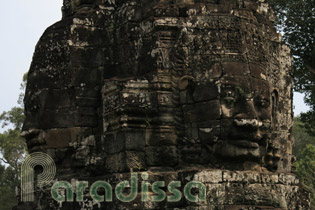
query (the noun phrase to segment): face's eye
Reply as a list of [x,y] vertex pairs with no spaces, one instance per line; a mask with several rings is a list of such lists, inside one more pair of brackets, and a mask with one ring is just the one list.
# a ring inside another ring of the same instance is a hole
[[224,90],[222,93],[221,97],[224,98],[235,98],[235,92],[233,90],[227,89],[229,90]]
[[225,91],[224,97],[228,98],[229,97],[233,97],[234,99],[235,96],[234,91],[233,93],[230,89],[229,91]]
[[255,101],[256,106],[263,108],[265,108],[269,107],[270,103],[269,100],[262,98],[257,98]]
[[235,95],[234,91],[228,90],[227,90],[223,92],[222,97],[222,101],[226,106],[230,108],[233,107],[236,100],[235,97]]

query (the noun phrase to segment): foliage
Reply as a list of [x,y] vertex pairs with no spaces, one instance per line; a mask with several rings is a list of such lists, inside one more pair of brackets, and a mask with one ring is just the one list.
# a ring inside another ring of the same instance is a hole
[[17,181],[16,176],[16,172],[10,167],[5,168],[5,166],[0,164],[0,195],[1,193],[0,200],[0,209],[3,210],[11,210],[13,206],[17,204],[15,197],[15,192],[13,189],[19,184]]
[[25,149],[26,147],[25,142],[20,135],[20,130],[21,122],[24,117],[23,112],[15,112],[15,107],[5,114],[0,116],[0,120],[7,122],[12,122],[14,129],[9,129],[0,134],[0,152],[2,156],[0,156],[0,204],[0,209],[6,210],[7,209],[12,209],[13,206],[17,204],[15,197],[15,190],[16,186],[19,186],[19,182],[20,168],[21,162],[26,150]]
[[[315,136],[315,113],[314,108],[315,108],[313,105],[313,109],[310,111],[305,113],[301,113],[301,121],[305,122],[304,126],[307,130],[307,131],[310,135]],[[315,99],[314,100],[315,102]]]
[[21,130],[23,124],[24,118],[24,109],[20,107],[14,107],[9,111],[4,111],[0,116],[0,121],[2,121],[2,128],[7,127],[5,126],[11,125],[13,126],[13,130]]
[[295,147],[293,152],[297,157],[296,172],[304,185],[311,193],[312,197],[312,209],[315,209],[315,35],[315,0],[269,0],[269,2],[273,8],[277,17],[276,25],[283,34],[284,41],[290,46],[294,61],[293,65],[294,69],[295,90],[305,94],[304,102],[310,106],[310,111],[301,114],[301,116],[295,119],[293,130],[295,137]]
[[309,112],[302,114],[301,119],[305,124],[305,126],[310,133],[314,135],[315,133],[315,35],[315,0],[269,0],[269,2],[275,11],[277,18],[276,24],[279,30],[283,32],[284,41],[291,47],[294,60],[294,68],[295,90],[305,94],[305,101],[311,108]]
[[315,145],[315,136],[310,135],[307,131],[308,131],[305,127],[304,123],[301,121],[301,117],[299,116],[294,118],[293,133],[294,133],[295,143],[293,151],[293,154],[298,158],[296,159],[300,159],[300,155],[302,150],[304,149],[306,145],[311,144]]
[[305,188],[310,192],[312,197],[311,202],[312,208],[315,209],[315,135],[310,135],[305,127],[303,122],[302,122],[300,117],[295,117],[294,122],[293,131],[295,139],[295,147],[293,153],[297,158],[296,169],[296,173],[302,182]]
[[296,168],[296,173],[300,178],[306,189],[311,192],[311,195],[312,207],[315,207],[315,145],[309,144],[301,151],[300,157],[301,155],[301,158],[297,161]]
[[[24,110],[20,102],[21,107],[13,107],[11,110],[3,112],[0,116],[0,121],[2,124],[2,128],[6,128],[5,132],[0,133],[0,198],[0,210],[8,210],[17,204],[17,200],[15,198],[15,188],[19,186],[20,180],[20,166],[24,156],[26,152],[26,146],[25,142],[21,136],[21,131],[24,120]],[[21,86],[23,88],[25,87],[26,77],[24,77],[23,82]],[[23,93],[19,96],[22,97]]]

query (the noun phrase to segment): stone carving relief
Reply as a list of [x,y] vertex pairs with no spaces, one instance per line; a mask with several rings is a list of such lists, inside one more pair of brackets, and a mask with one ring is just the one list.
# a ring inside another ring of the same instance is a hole
[[[282,43],[272,24],[274,17],[273,13],[264,1],[236,0],[153,1],[141,0],[120,1],[110,0],[64,0],[63,19],[47,29],[37,44],[29,74],[25,100],[26,121],[22,130],[30,152],[41,151],[48,153],[56,161],[59,180],[75,176],[79,179],[110,176],[132,172],[146,171],[159,174],[166,179],[170,175],[181,179],[192,170],[209,170],[207,177],[217,177],[216,181],[202,178],[217,194],[236,177],[220,179],[231,171],[249,171],[262,177],[261,173],[281,173],[285,176],[291,172],[293,140],[291,136],[292,118],[292,81],[290,49]],[[285,209],[293,209],[294,204],[282,201],[288,198],[283,195],[280,199],[268,198],[266,203],[253,202],[255,206],[273,205],[274,200]],[[252,202],[224,201],[212,205],[244,205]],[[252,191],[246,188],[250,193],[266,196],[271,192]],[[261,179],[252,182],[263,190]],[[194,173],[186,177],[200,177]],[[274,183],[280,183],[277,174]],[[291,192],[286,195],[298,196]],[[298,184],[292,181],[292,187]]]

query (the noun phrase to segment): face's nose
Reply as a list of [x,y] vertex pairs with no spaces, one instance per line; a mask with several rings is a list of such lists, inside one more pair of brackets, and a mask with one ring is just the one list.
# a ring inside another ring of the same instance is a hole
[[237,113],[234,118],[234,123],[238,126],[242,127],[244,126],[254,128],[258,128],[262,126],[263,124],[259,119],[258,121],[257,112],[254,105],[254,104],[252,100],[246,100],[241,104],[239,104],[238,108]]
[[246,99],[248,100],[243,100],[239,103],[238,104],[236,112],[236,115],[234,117],[235,119],[242,120],[257,120],[257,112],[256,112],[254,104],[252,99]]
[[252,141],[256,141],[258,142],[262,140],[260,139],[263,139],[265,135],[262,131],[266,129],[267,123],[267,121],[261,121],[259,115],[259,110],[256,110],[253,100],[246,100],[241,103],[237,104],[239,105],[237,111],[235,116],[234,114],[234,118],[233,122],[235,126],[235,130],[232,132],[236,132],[235,136],[241,136],[245,138],[245,139],[248,138]]

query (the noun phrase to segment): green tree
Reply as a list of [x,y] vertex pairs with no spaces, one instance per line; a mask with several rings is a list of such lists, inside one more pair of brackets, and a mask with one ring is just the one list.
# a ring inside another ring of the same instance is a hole
[[14,129],[9,129],[0,134],[0,152],[2,156],[0,159],[0,209],[5,210],[10,209],[17,204],[17,200],[15,198],[15,187],[19,186],[20,180],[20,168],[21,162],[24,156],[26,151],[26,147],[25,142],[21,136],[20,137],[21,131],[21,123],[23,120],[23,112],[15,107],[8,112],[0,116],[0,120],[3,120],[6,125],[9,121],[14,125]]
[[304,186],[304,188],[311,192],[311,203],[312,209],[315,209],[315,145],[309,144],[301,151],[300,156],[302,157],[297,161],[296,168],[296,174],[298,175],[302,182]]
[[18,183],[16,177],[16,172],[13,168],[9,167],[6,168],[5,166],[0,164],[0,195],[1,193],[0,202],[0,209],[6,210],[13,209],[11,208],[17,204],[17,202],[15,198],[15,192],[14,190]]
[[300,117],[295,117],[294,122],[293,131],[295,139],[295,145],[293,153],[297,158],[296,167],[296,173],[301,181],[302,185],[311,193],[311,201],[312,209],[315,209],[315,170],[314,172],[315,166],[315,136],[310,135],[310,134],[305,127],[303,122],[302,122]]
[[[21,131],[24,120],[24,112],[23,105],[20,100],[23,95],[21,94],[19,99],[20,107],[13,107],[11,110],[3,112],[0,116],[0,121],[2,124],[2,128],[6,128],[4,132],[0,133],[0,198],[0,210],[11,210],[13,206],[17,205],[17,201],[15,198],[15,188],[19,186],[20,180],[20,169],[21,163],[26,153],[26,145],[24,140],[21,136]],[[26,77],[24,76],[21,87],[23,91],[25,86],[26,81]]]
[[305,102],[312,108],[308,112],[301,114],[301,120],[305,123],[305,127],[310,134],[315,135],[315,35],[315,0],[268,0],[275,12],[277,19],[276,24],[279,30],[283,32],[283,36],[284,40],[291,48],[294,59],[294,68],[295,90],[305,94]]
[[315,136],[310,135],[307,131],[308,131],[305,127],[304,123],[301,121],[301,117],[299,116],[294,118],[293,133],[294,133],[295,143],[293,150],[293,154],[298,158],[296,159],[300,159],[300,154],[302,154],[301,151],[307,146],[305,145],[311,144],[315,145]]

